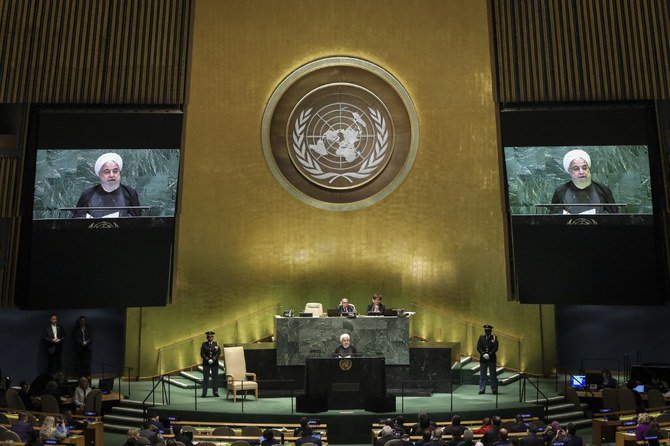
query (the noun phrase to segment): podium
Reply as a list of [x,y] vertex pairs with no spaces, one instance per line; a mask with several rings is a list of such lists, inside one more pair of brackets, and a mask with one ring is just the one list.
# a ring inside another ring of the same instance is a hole
[[305,369],[305,395],[296,398],[297,411],[310,413],[321,412],[333,409],[364,409],[371,412],[395,412],[395,396],[386,395],[385,358],[374,358],[354,357],[352,358],[307,358]]

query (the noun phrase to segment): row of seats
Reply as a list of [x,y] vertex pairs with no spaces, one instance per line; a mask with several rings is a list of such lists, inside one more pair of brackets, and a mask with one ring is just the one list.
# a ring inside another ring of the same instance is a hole
[[[92,389],[85,398],[83,412],[94,412],[97,414],[101,414],[102,400],[102,391],[99,389]],[[25,411],[26,407],[17,390],[9,387],[6,392],[7,405],[9,409],[20,411]],[[59,403],[53,395],[45,394],[40,397],[41,407],[41,412],[56,414],[60,413],[60,407]]]
[[[629,411],[636,412],[638,408],[638,401],[633,391],[625,387],[616,389],[608,388],[604,388],[600,391],[602,396],[602,407],[613,412],[624,412]],[[658,390],[652,389],[647,392],[647,402],[649,408],[656,408],[665,407],[667,403],[665,396]],[[566,401],[575,405],[576,410],[581,410],[581,402],[575,389],[566,386],[565,393]]]

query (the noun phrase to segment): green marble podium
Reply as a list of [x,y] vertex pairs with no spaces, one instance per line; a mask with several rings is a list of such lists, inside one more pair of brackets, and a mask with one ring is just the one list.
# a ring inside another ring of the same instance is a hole
[[356,347],[359,355],[367,357],[384,357],[387,365],[409,365],[409,317],[383,316],[360,316],[355,318],[339,317],[289,317],[275,316],[275,338],[277,353],[277,366],[305,365],[306,358],[328,358],[340,344],[339,338],[342,333],[350,334],[352,345]]

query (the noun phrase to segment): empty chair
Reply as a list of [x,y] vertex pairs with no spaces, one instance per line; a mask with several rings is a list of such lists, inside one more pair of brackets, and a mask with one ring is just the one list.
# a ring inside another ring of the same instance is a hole
[[8,388],[6,392],[7,407],[11,409],[18,410],[24,410],[26,409],[23,401],[19,395],[17,390],[12,388]]
[[183,425],[181,429],[183,433],[184,432],[192,432],[194,436],[198,434],[196,429],[192,426],[188,425]]
[[568,403],[574,405],[574,410],[578,410],[576,411],[582,410],[581,407],[581,402],[577,393],[575,389],[571,387],[566,387],[565,391],[565,395],[566,403]]
[[45,412],[55,414],[59,414],[60,410],[59,403],[53,395],[45,394],[40,397],[41,403],[41,412]]
[[655,416],[655,421],[659,423],[661,423],[670,422],[670,413],[668,412],[660,414],[656,418]]
[[664,407],[666,404],[666,400],[663,394],[659,390],[655,389],[652,389],[647,392],[648,406],[649,408]]
[[320,316],[323,312],[323,307],[321,303],[317,303],[311,302],[305,305],[304,313],[312,313],[313,316]]
[[138,436],[135,441],[137,445],[151,445],[151,444],[150,440],[144,437],[140,436]]
[[233,442],[232,442],[231,446],[251,446],[249,442],[242,440],[237,440]]
[[635,397],[632,390],[626,387],[622,387],[617,390],[618,394],[619,408],[620,411],[637,411],[637,405]]
[[95,412],[96,416],[101,414],[102,392],[100,389],[92,389],[85,398],[83,412]]
[[234,436],[235,434],[234,430],[231,428],[227,426],[220,426],[216,428],[212,431],[212,435],[217,436]]
[[403,440],[399,439],[393,439],[388,441],[383,445],[386,446],[398,446],[402,444],[403,442]]
[[176,441],[175,444],[175,446],[187,446],[182,442]]
[[602,403],[604,409],[609,409],[612,411],[619,411],[619,397],[618,393],[616,389],[607,388],[603,388],[601,392],[602,394]]
[[256,399],[258,399],[258,384],[256,381],[256,373],[246,372],[246,365],[243,347],[226,347],[223,349],[226,375],[226,399],[232,391],[235,403],[237,392],[241,390],[244,391],[254,391]]
[[263,435],[262,431],[259,427],[255,426],[244,426],[241,431],[241,435],[244,436],[254,436],[259,437]]
[[197,443],[197,446],[217,446],[216,444],[212,442],[201,441]]
[[3,426],[0,426],[0,434],[7,431],[8,429]]

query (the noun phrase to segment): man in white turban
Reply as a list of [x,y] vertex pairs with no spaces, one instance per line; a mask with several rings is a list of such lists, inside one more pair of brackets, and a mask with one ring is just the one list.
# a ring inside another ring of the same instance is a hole
[[611,190],[606,186],[591,179],[591,159],[587,152],[577,149],[566,153],[563,160],[564,170],[570,175],[571,180],[561,185],[555,189],[551,202],[555,204],[564,204],[568,206],[557,206],[552,208],[552,213],[576,214],[585,213],[591,214],[598,213],[617,213],[617,208],[613,206],[591,206],[587,204],[615,203]]
[[[101,183],[86,190],[81,194],[76,207],[82,207],[99,208],[86,211],[82,210],[73,212],[76,218],[104,218],[137,216],[141,215],[141,211],[137,209],[129,209],[125,207],[140,206],[138,195],[135,189],[121,183],[121,172],[123,168],[123,160],[118,154],[110,152],[100,156],[95,163],[94,171]],[[117,210],[113,208],[122,208]]]

